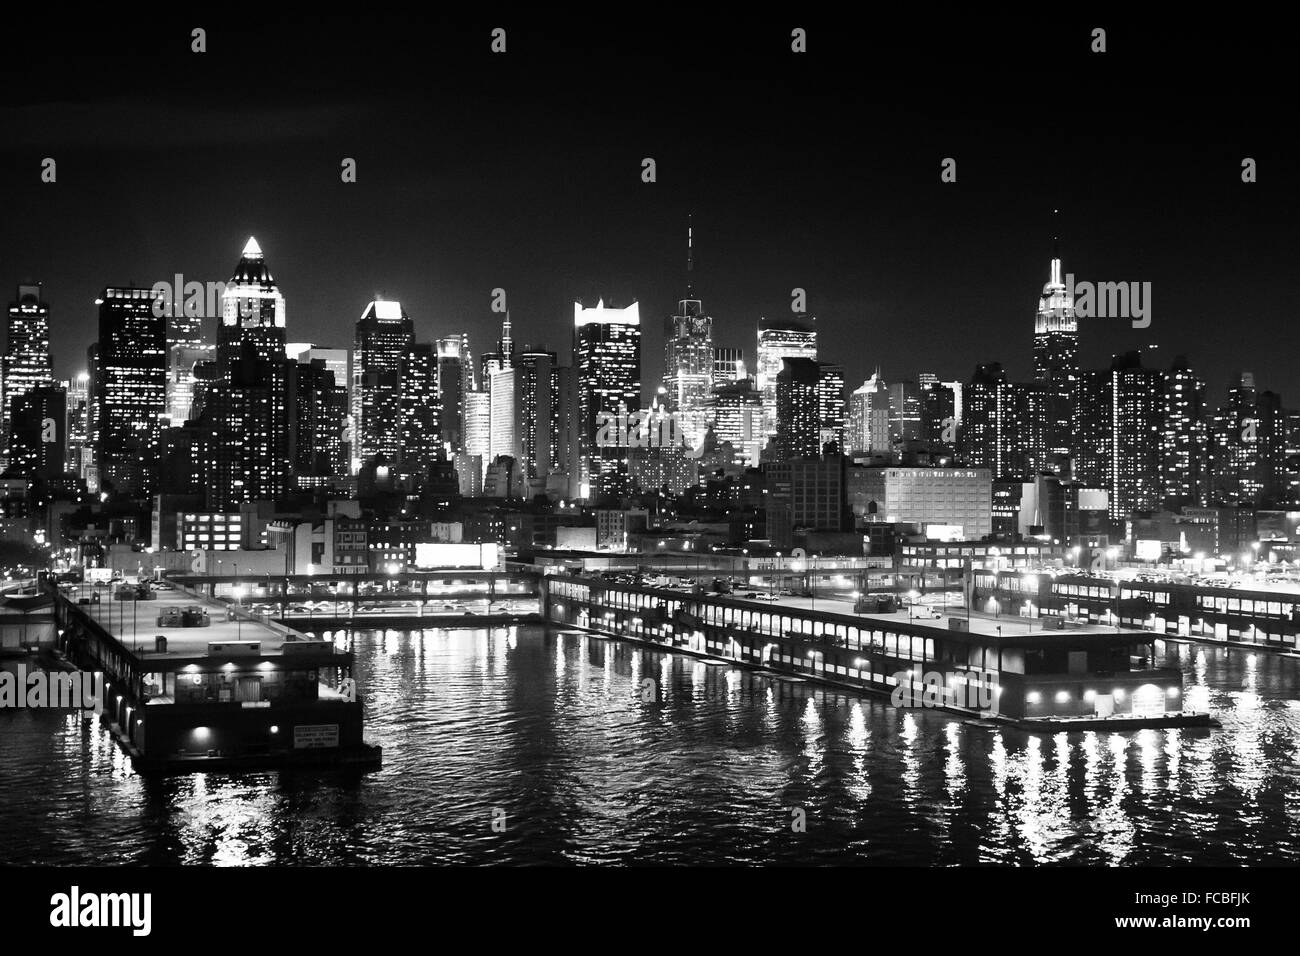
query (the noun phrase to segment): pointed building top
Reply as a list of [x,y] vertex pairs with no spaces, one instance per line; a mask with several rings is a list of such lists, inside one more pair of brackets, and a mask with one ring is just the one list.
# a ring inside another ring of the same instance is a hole
[[270,273],[262,250],[256,240],[251,235],[244,248],[231,280],[232,283],[251,284],[260,284],[268,287],[274,285],[274,279]]

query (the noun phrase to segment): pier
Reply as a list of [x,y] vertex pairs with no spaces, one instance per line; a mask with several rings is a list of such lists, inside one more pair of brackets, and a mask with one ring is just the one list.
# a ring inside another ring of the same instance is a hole
[[[954,617],[935,625],[895,614],[852,614],[837,610],[815,610],[568,575],[550,575],[543,579],[545,617],[549,623],[583,629],[864,692],[893,695],[900,686],[905,698],[962,714],[1037,729],[1210,725],[1209,715],[1183,712],[1181,671],[1154,666],[1154,634],[1093,626],[1033,629],[1033,622]],[[956,706],[951,700],[989,700],[988,707]],[[935,675],[941,675],[941,693],[931,697]]]
[[56,649],[63,660],[79,669],[104,673],[103,719],[140,771],[165,773],[298,766],[377,768],[381,759],[380,749],[363,743],[363,708],[351,676],[353,654],[333,641],[310,639],[289,628],[255,620],[196,591],[171,585],[142,592],[136,585],[123,583],[107,587],[82,586],[52,590],[57,628]]

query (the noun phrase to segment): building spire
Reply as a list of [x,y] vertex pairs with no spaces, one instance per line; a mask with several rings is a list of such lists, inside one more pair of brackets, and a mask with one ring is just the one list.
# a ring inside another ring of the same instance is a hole
[[688,232],[687,255],[687,272],[688,276],[687,291],[687,298],[690,299],[694,298],[693,287],[693,267],[694,263],[693,254],[693,214],[688,212]]
[[1059,246],[1059,208],[1054,208],[1052,217],[1053,247],[1050,282],[1051,285],[1058,286],[1062,284],[1061,275],[1061,264]]

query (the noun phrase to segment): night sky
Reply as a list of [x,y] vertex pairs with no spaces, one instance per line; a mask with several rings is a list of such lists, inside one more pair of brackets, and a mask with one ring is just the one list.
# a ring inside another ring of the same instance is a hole
[[[353,323],[376,291],[403,302],[423,340],[468,328],[476,356],[495,342],[500,325],[488,308],[493,287],[506,288],[517,340],[569,352],[573,300],[641,303],[646,385],[662,373],[662,320],[684,292],[686,214],[693,211],[697,240],[695,287],[715,321],[716,344],[743,346],[752,365],[757,318],[789,315],[790,288],[806,288],[825,359],[843,361],[851,388],[878,366],[887,380],[929,371],[966,381],[977,362],[1001,360],[1014,378],[1029,377],[1033,318],[1058,227],[1065,268],[1083,280],[1152,282],[1153,324],[1139,331],[1114,318],[1080,323],[1084,366],[1103,366],[1114,352],[1158,343],[1162,367],[1184,352],[1218,395],[1240,368],[1300,406],[1293,358],[1299,198],[1293,91],[1285,33],[1219,23],[1137,23],[1127,14],[1084,20],[1036,13],[1032,22],[948,19],[930,9],[911,21],[739,12],[728,22],[648,4],[597,13],[500,14],[478,21],[291,18],[239,8],[164,20],[10,21],[0,77],[0,294],[7,303],[19,281],[42,280],[51,307],[56,374],[81,370],[95,328],[93,299],[105,284],[228,279],[247,236],[255,235],[286,298],[289,340],[350,347]],[[207,27],[209,53],[189,53],[191,27]],[[1108,53],[1089,53],[1091,27],[1108,27]],[[791,27],[808,29],[809,53],[789,53]],[[507,28],[507,54],[489,53],[491,27]],[[42,157],[58,160],[58,183],[40,183]],[[1259,161],[1259,183],[1240,182],[1244,156]],[[940,183],[940,160],[957,159],[958,183]],[[358,183],[340,183],[342,158],[358,160]],[[641,183],[641,158],[657,160],[658,183]]]

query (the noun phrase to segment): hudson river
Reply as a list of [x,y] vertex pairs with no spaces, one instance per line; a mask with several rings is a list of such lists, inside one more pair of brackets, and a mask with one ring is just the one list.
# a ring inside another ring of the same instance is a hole
[[142,779],[101,728],[67,712],[0,711],[0,863],[152,864],[830,863],[903,864],[1295,864],[1300,861],[1300,702],[1300,661],[1260,653],[1174,644],[1161,646],[1186,675],[1185,706],[1214,712],[1222,730],[1162,730],[1046,736],[980,729],[936,711],[896,710],[883,700],[858,697],[581,635],[525,628],[361,634],[356,638],[357,678],[367,701],[367,740],[384,748],[384,770],[367,775],[262,773]]

